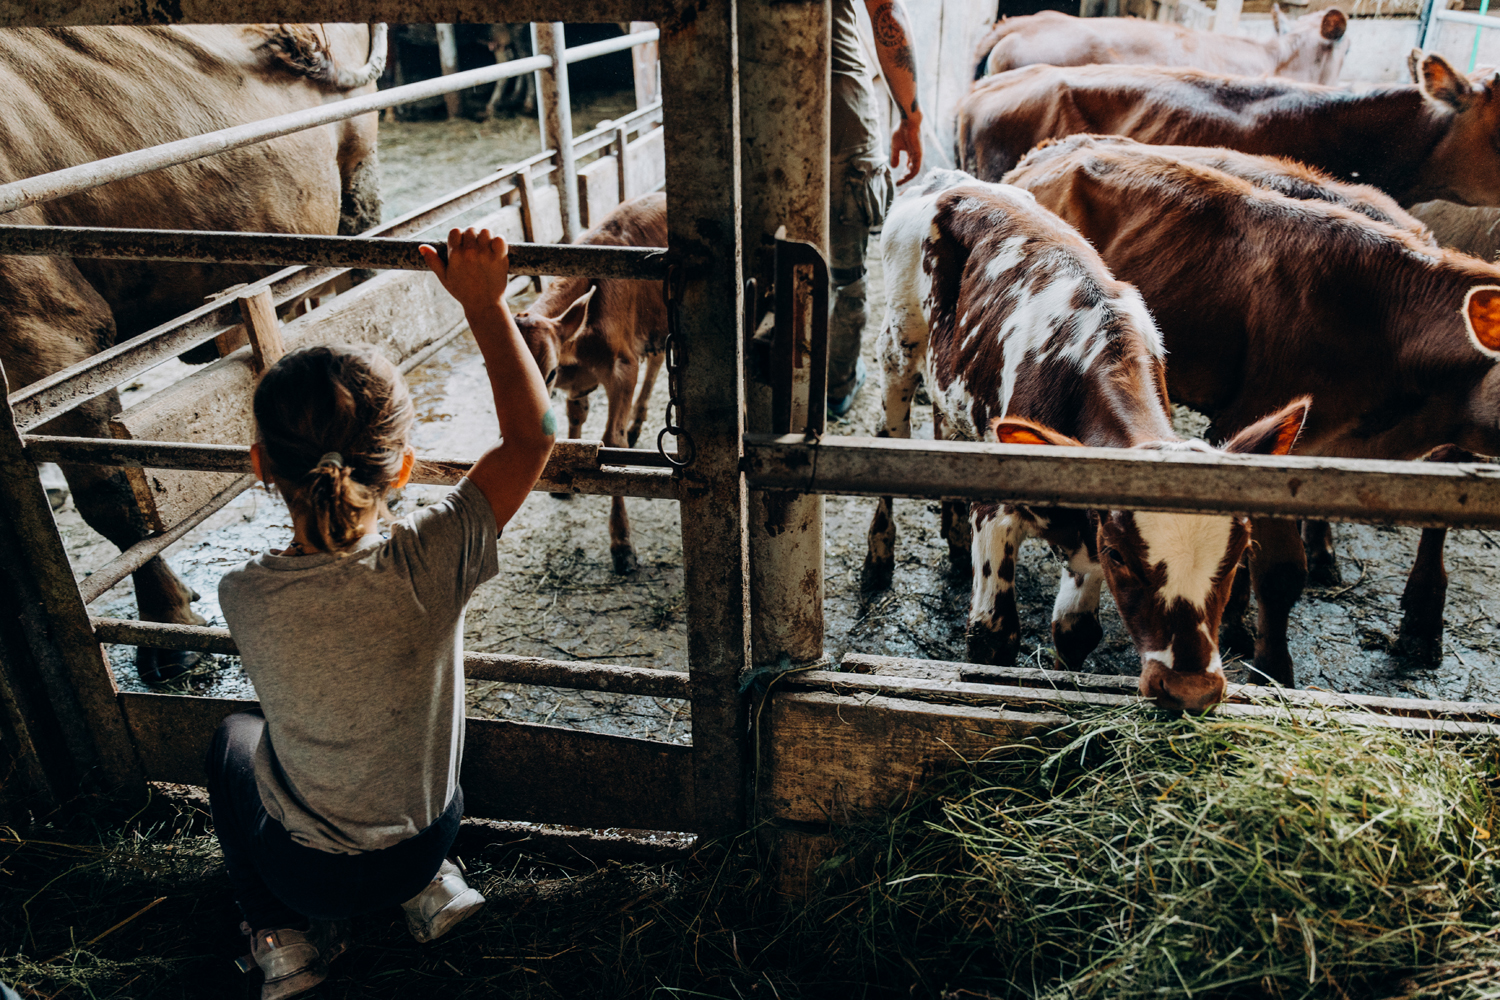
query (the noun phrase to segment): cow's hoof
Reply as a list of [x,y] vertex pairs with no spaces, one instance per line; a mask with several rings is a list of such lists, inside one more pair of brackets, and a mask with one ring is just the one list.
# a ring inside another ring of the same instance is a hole
[[189,672],[202,661],[203,656],[200,652],[168,650],[145,647],[138,647],[136,657],[136,667],[139,678],[144,683],[150,685],[159,685],[180,677]]
[[867,559],[862,567],[860,583],[862,592],[873,593],[888,589],[892,585],[894,565],[893,560],[879,560]]
[[552,498],[560,500],[570,500],[576,495],[570,492],[555,492],[549,494]]
[[1098,646],[1103,637],[1102,627],[1096,615],[1088,614],[1067,615],[1053,624],[1052,630],[1056,657],[1063,670],[1079,671],[1088,655]]
[[1334,587],[1342,584],[1342,578],[1336,556],[1331,552],[1313,552],[1308,554],[1308,582],[1313,585],[1324,587]]
[[1432,669],[1441,665],[1443,655],[1441,632],[1436,637],[1419,634],[1402,629],[1391,647],[1391,652],[1404,666],[1420,669]]
[[1014,666],[1019,650],[1019,631],[993,631],[971,623],[966,631],[967,657],[969,662],[977,664],[1003,666]]
[[629,547],[611,549],[614,571],[618,575],[629,575],[635,573],[638,568],[638,560],[635,551]]

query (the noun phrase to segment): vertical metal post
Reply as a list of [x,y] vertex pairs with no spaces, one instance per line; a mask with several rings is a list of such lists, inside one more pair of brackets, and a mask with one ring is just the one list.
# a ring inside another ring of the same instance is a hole
[[1417,37],[1417,46],[1425,51],[1429,49],[1430,37],[1436,26],[1436,20],[1434,16],[1437,0],[1423,0],[1419,15]]
[[697,443],[697,458],[686,470],[679,488],[685,570],[692,722],[695,811],[699,832],[712,835],[744,827],[748,765],[747,701],[738,688],[749,663],[747,488],[740,464],[743,448],[743,353],[741,335],[740,137],[734,0],[706,0],[660,21],[669,247],[684,276],[679,328],[684,350],[681,379],[684,423]]
[[[458,57],[455,25],[448,23],[439,23],[435,25],[437,37],[439,58],[442,75],[452,75],[458,71]],[[461,111],[461,93],[452,92],[444,95],[448,118],[453,119],[459,118]]]
[[[743,239],[747,254],[746,270],[753,274],[760,289],[770,289],[773,237],[781,226],[786,239],[810,242],[828,255],[828,216],[830,37],[831,4],[826,0],[795,3],[742,5],[739,12],[739,43],[742,93]],[[750,497],[751,588],[753,661],[757,664],[775,663],[784,656],[797,663],[820,659],[824,650],[824,497],[756,490]],[[810,367],[809,322],[787,324],[795,330],[792,425],[800,428],[806,421]],[[770,388],[754,383],[748,387],[750,425],[755,432],[772,432]],[[808,302],[804,278],[799,278],[797,300]],[[777,288],[778,301],[793,301],[788,289]]]
[[[72,760],[74,778],[90,790],[131,797],[145,792],[144,778],[119,704],[117,688],[101,647],[94,635],[45,491],[33,463],[25,455],[24,444],[9,404],[0,403],[0,532],[17,543],[15,552],[5,551],[7,586],[18,602],[4,612],[19,619],[31,660],[37,667],[59,736]],[[9,396],[9,384],[0,365],[0,401]]]
[[568,73],[563,54],[566,47],[564,23],[532,23],[533,50],[535,54],[549,56],[552,60],[552,67],[536,72],[539,105],[545,147],[556,151],[561,214],[565,243],[575,243],[581,231],[577,175],[574,153]]

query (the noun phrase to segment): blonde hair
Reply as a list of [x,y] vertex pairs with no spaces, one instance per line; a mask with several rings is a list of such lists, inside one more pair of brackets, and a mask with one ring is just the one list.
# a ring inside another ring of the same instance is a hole
[[372,506],[385,515],[384,495],[400,475],[415,412],[406,383],[394,365],[377,351],[365,346],[330,345],[303,348],[287,353],[266,371],[254,393],[253,410],[266,473],[304,526],[309,540],[325,551],[343,550],[359,539],[359,523]]

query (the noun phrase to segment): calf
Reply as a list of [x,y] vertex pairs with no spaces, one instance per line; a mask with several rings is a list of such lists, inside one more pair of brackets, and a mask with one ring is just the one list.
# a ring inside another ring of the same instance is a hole
[[[590,394],[602,385],[609,408],[602,443],[610,447],[633,447],[644,423],[650,396],[664,357],[661,348],[668,327],[661,286],[653,281],[567,277],[553,280],[516,322],[549,388],[565,394],[570,439],[578,437],[590,409]],[[623,203],[578,239],[579,244],[646,247],[667,245],[665,194],[651,193]],[[623,497],[613,497],[609,526],[611,552],[615,573],[633,573],[638,564]],[[637,393],[637,383],[644,355],[646,373]]]
[[1044,140],[1084,133],[1117,134],[1155,145],[1220,146],[1248,153],[1292,158],[1345,181],[1376,186],[1405,206],[1435,198],[1470,205],[1500,205],[1500,151],[1492,139],[1500,130],[1500,94],[1494,77],[1474,84],[1437,55],[1426,55],[1419,63],[1420,83],[1381,86],[1358,92],[1289,81],[1220,76],[1193,70],[1138,66],[1029,67],[986,80],[961,102],[958,113],[958,155],[961,166],[984,179],[998,181],[1029,150]]
[[[1415,235],[1324,201],[1286,198],[1215,169],[1176,158],[1174,148],[1075,137],[1034,150],[1008,178],[1079,229],[1115,274],[1134,283],[1160,323],[1171,361],[1167,382],[1171,397],[1211,417],[1210,436],[1226,436],[1247,425],[1286,395],[1309,395],[1316,403],[1296,448],[1300,454],[1412,460],[1445,443],[1488,456],[1500,453],[1500,367],[1477,347],[1500,345],[1500,313],[1479,289],[1500,285],[1500,267],[1420,240]],[[1257,670],[1285,685],[1294,681],[1286,634],[1289,614],[1306,580],[1306,557],[1293,521],[1257,521],[1250,571],[1260,610],[1254,650]]]
[[[921,373],[931,388],[938,436],[1010,443],[1210,451],[1203,442],[1182,440],[1173,432],[1167,407],[1161,338],[1136,289],[1113,279],[1095,252],[1072,230],[1015,187],[983,183],[957,171],[937,171],[920,190],[899,198],[886,223],[882,246],[888,308],[878,347],[885,375],[885,436],[909,437],[911,402]],[[1140,691],[1166,705],[1201,711],[1221,698],[1225,684],[1216,635],[1237,563],[1249,542],[1248,519],[1228,516],[1036,509],[1001,503],[970,504],[971,552],[953,552],[955,562],[973,566],[968,632],[970,658],[980,662],[1013,664],[1020,641],[1014,590],[1015,552],[1024,538],[1039,535],[1053,547],[1065,564],[1051,629],[1058,656],[1068,667],[1077,668],[1102,637],[1097,612],[1101,584],[1107,582],[1142,661]],[[1225,447],[1232,452],[1285,453],[1298,433],[1308,405],[1302,400],[1247,428]],[[895,528],[890,497],[880,501],[871,525],[864,580],[870,588],[888,585],[893,571]]]
[[1285,17],[1278,6],[1273,5],[1276,36],[1264,41],[1127,17],[1080,18],[1054,11],[1002,19],[981,40],[975,52],[975,80],[1029,65],[1077,66],[1089,64],[1132,64],[1191,67],[1211,72],[1250,75],[1273,75],[1329,85],[1337,81],[1348,48],[1346,16],[1336,8],[1308,14],[1295,20]]

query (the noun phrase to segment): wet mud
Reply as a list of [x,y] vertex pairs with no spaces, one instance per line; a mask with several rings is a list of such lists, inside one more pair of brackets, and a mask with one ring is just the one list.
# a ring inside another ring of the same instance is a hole
[[[557,498],[535,492],[500,539],[500,576],[479,588],[468,610],[465,633],[470,650],[687,669],[680,523],[675,502],[627,499],[641,568],[629,577],[614,574],[608,547],[608,497]],[[1420,532],[1410,528],[1334,525],[1345,582],[1334,588],[1310,588],[1294,613],[1290,637],[1300,685],[1329,690],[1500,702],[1496,655],[1496,538],[1479,531],[1451,531],[1446,550],[1450,580],[1442,663],[1418,669],[1390,653],[1401,614],[1398,602]],[[936,501],[897,500],[896,566],[890,590],[861,596],[858,583],[874,500],[830,497],[826,506],[827,655],[861,652],[944,660],[963,660],[968,581],[950,576]],[[381,135],[387,218],[540,148],[534,120],[502,118],[491,122],[385,122]],[[678,742],[690,739],[686,702],[469,681],[470,714]],[[409,377],[420,413],[415,443],[420,453],[449,457],[478,456],[497,429],[481,358],[470,337],[462,336]],[[229,568],[290,538],[290,519],[279,500],[256,487],[169,550],[172,565],[202,596],[194,607],[214,624],[223,624],[216,595],[217,579]],[[1025,664],[1051,667],[1049,620],[1061,566],[1040,542],[1024,544],[1015,570]],[[881,400],[873,344],[884,306],[878,253],[872,256],[865,361],[873,375],[846,419],[831,422],[830,434],[872,435],[881,421]],[[254,696],[234,657],[206,657],[203,666],[167,690],[230,697]],[[1086,669],[1133,676],[1140,666],[1106,591],[1101,611],[1105,638]],[[77,570],[85,574],[113,558],[115,549],[83,525],[71,501],[57,514]],[[574,110],[577,131],[632,108],[630,95],[600,98]],[[93,613],[134,618],[134,602],[128,579],[94,604]],[[126,393],[128,405],[167,384],[185,369],[174,362],[151,373]],[[130,648],[114,647],[110,657],[121,687],[141,691]],[[659,384],[641,442],[654,442],[664,419],[665,387]],[[442,495],[441,488],[409,488],[396,504],[397,514]],[[596,399],[583,437],[600,438],[607,405]],[[914,437],[931,438],[930,407],[915,412]],[[1229,663],[1230,675],[1243,677],[1243,665]]]

